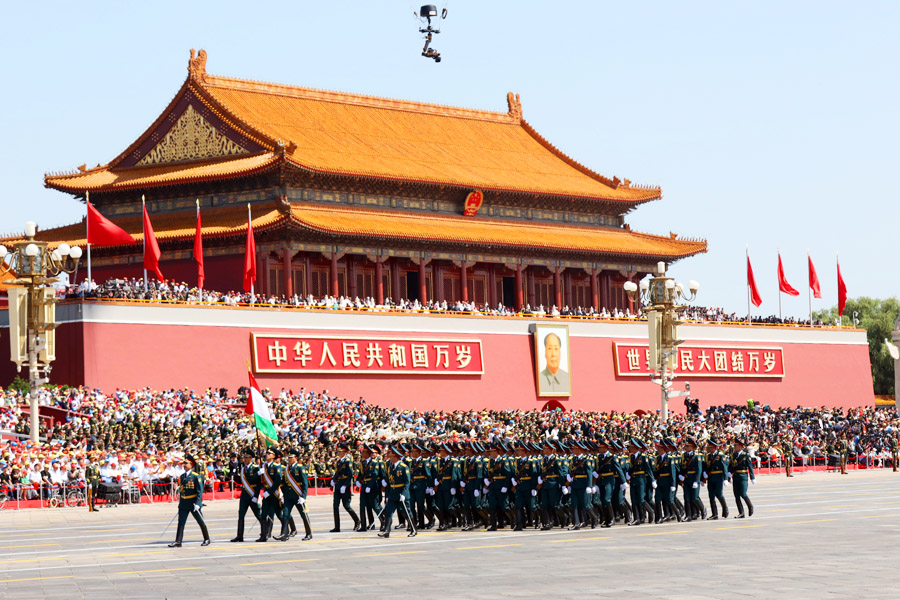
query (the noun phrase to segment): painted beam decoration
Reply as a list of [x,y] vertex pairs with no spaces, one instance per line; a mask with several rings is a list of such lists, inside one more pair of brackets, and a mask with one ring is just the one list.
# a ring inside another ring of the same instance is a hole
[[388,337],[376,337],[251,333],[254,373],[350,373],[408,375],[480,375],[485,373],[481,339],[448,339]]
[[[785,374],[784,354],[782,347],[756,347],[680,345],[676,349],[676,374],[694,377],[765,378],[783,378]],[[617,376],[647,377],[653,372],[649,363],[649,348],[647,344],[639,344],[614,342],[614,362]]]

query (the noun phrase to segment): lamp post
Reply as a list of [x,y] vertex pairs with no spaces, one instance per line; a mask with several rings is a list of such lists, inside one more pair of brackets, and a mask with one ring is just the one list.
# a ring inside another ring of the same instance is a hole
[[700,284],[692,280],[688,282],[688,292],[683,285],[666,275],[666,262],[660,261],[657,265],[656,276],[641,281],[640,286],[629,280],[623,286],[630,299],[639,300],[641,304],[647,304],[649,339],[650,363],[655,372],[659,372],[659,379],[652,381],[661,385],[661,421],[664,426],[668,419],[668,398],[689,394],[689,386],[685,392],[670,391],[671,384],[669,380],[674,378],[674,370],[677,366],[676,347],[684,341],[677,338],[678,313],[687,307],[679,302],[689,302],[695,300]]
[[75,273],[82,253],[81,248],[63,243],[51,250],[46,242],[34,240],[37,230],[35,222],[27,222],[25,226],[25,241],[17,242],[11,250],[0,244],[0,273],[12,271],[17,277],[9,283],[16,286],[9,289],[9,309],[11,357],[20,371],[23,362],[27,361],[29,377],[30,432],[32,441],[39,441],[39,416],[38,397],[40,385],[47,382],[55,355],[55,290],[49,286],[60,273]]

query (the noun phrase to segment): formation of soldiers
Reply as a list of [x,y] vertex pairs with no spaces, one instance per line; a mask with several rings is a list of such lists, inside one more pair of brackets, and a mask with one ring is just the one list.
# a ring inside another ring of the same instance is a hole
[[[714,520],[730,516],[723,488],[730,482],[739,518],[753,516],[754,507],[747,494],[748,484],[755,481],[752,460],[739,438],[729,450],[710,440],[701,449],[693,438],[686,438],[680,446],[674,439],[660,439],[653,449],[639,439],[533,443],[528,441],[488,444],[477,442],[391,445],[361,444],[357,461],[348,444],[339,444],[333,486],[334,533],[341,531],[341,508],[351,516],[354,532],[379,528],[379,537],[389,538],[393,529],[407,529],[409,537],[426,528],[473,530],[482,526],[491,532],[508,526],[515,530],[596,527],[611,527],[618,522],[631,526],[672,521]],[[288,450],[286,466],[280,449],[270,446],[265,452],[265,461],[258,465],[252,448],[242,451],[237,534],[231,542],[244,542],[246,512],[250,510],[261,526],[257,542],[286,541],[297,533],[291,513],[295,507],[305,526],[304,542],[313,538],[306,504],[307,478],[297,450]],[[180,545],[186,516],[193,513],[208,540],[199,510],[197,473],[189,470],[179,480],[182,496],[176,545]],[[710,510],[708,517],[700,488],[707,487]],[[352,505],[354,488],[359,488],[358,513]],[[280,522],[280,534],[273,535],[275,519]]]

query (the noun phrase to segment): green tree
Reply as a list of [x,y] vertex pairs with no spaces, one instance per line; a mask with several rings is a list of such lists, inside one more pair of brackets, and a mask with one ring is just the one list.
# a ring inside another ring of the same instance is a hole
[[[900,315],[900,301],[895,297],[882,300],[864,297],[848,300],[843,314],[845,326],[852,320],[854,312],[858,313],[859,327],[866,330],[870,356],[874,389],[875,395],[891,395],[896,393],[894,386],[894,363],[884,343],[885,338],[890,340],[895,321]],[[829,309],[815,312],[813,317],[827,323],[835,323],[838,318],[836,306]]]

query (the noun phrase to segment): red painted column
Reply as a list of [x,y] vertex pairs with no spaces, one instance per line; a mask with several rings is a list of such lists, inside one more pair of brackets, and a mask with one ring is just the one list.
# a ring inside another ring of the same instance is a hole
[[351,258],[348,254],[345,258],[346,271],[347,275],[347,295],[352,298],[359,296],[358,292],[356,278],[356,261]]
[[305,292],[307,296],[313,293],[313,279],[309,254],[306,254],[304,260],[306,289]]
[[467,261],[463,260],[461,263],[461,287],[462,285],[461,294],[461,298],[463,302],[468,302],[467,270]]
[[599,276],[600,280],[599,284],[600,290],[600,306],[608,310],[610,309],[610,283],[609,276],[605,271],[601,271]]
[[376,285],[376,304],[381,305],[384,303],[383,268],[381,256],[377,256],[376,259],[375,271]]
[[497,281],[496,274],[497,268],[495,264],[491,264],[488,278],[489,283],[488,298],[488,304],[492,307],[496,307],[499,303],[497,295]]
[[398,263],[398,259],[396,257],[391,259],[389,267],[391,275],[391,295],[394,302],[398,304],[403,297],[403,293],[401,293],[400,278],[400,267]]
[[331,255],[330,267],[331,295],[335,297],[339,296],[338,266],[337,265],[337,253],[333,252]]
[[419,270],[418,268],[419,276],[419,300],[421,304],[424,304],[427,300],[426,270],[425,269],[425,260],[426,259],[422,258],[419,263]]
[[515,281],[516,289],[515,302],[516,300],[516,312],[522,312],[524,302],[523,299],[522,267],[522,264],[517,264]]
[[596,268],[592,268],[590,273],[591,281],[591,289],[592,305],[595,311],[599,310],[598,286],[597,281],[597,277],[598,277]]
[[558,308],[562,309],[562,292],[560,280],[560,267],[556,265],[554,273],[554,284],[555,304]]
[[290,248],[286,247],[283,250],[284,254],[283,259],[283,276],[285,296],[289,298],[293,295],[292,258],[292,252]]
[[528,270],[526,274],[528,290],[528,302],[532,308],[537,305],[536,295],[535,274],[533,268]]

